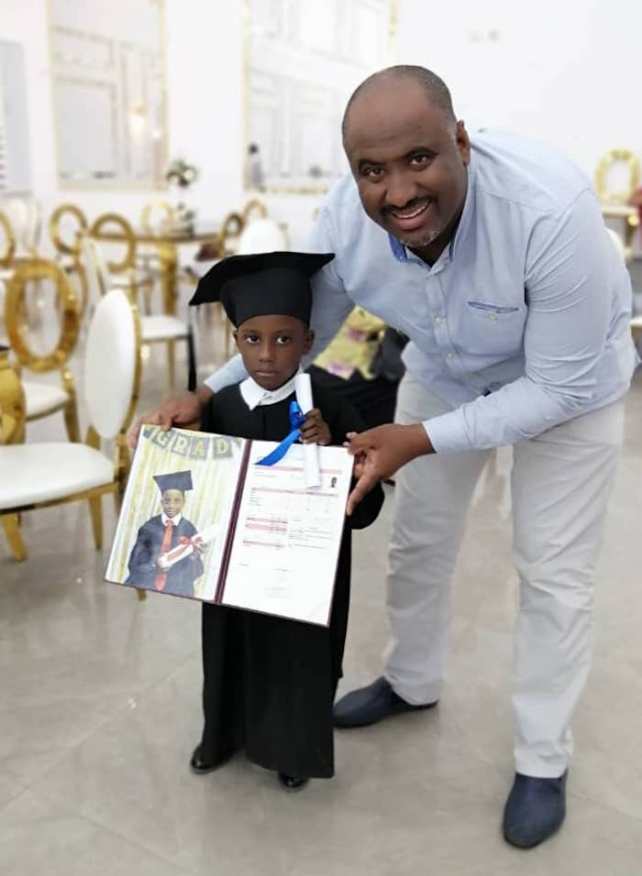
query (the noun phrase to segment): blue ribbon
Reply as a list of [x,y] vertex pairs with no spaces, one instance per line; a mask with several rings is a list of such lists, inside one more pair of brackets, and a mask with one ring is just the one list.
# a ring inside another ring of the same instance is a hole
[[291,429],[290,433],[283,439],[275,449],[256,463],[258,465],[271,466],[278,462],[285,456],[291,445],[297,441],[301,436],[300,428],[305,420],[305,417],[296,401],[292,400],[289,407],[289,418]]

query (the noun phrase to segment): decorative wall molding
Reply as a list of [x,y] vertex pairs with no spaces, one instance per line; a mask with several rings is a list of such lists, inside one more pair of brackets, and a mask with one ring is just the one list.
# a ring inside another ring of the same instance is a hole
[[59,185],[64,188],[158,188],[164,186],[164,173],[167,162],[167,136],[164,38],[164,8],[162,0],[112,0],[109,6],[92,4],[93,13],[85,0],[50,0],[50,40],[53,96]]
[[31,192],[31,170],[24,57],[22,46],[17,43],[0,40],[0,194],[21,194]]
[[245,13],[246,145],[258,145],[265,186],[268,191],[321,192],[347,170],[340,137],[340,123],[347,98],[356,86],[371,73],[392,63],[396,0],[328,0],[322,4],[309,0],[246,0]]

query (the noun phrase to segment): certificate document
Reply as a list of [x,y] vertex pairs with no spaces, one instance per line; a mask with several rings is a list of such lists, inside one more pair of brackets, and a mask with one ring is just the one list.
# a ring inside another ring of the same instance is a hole
[[175,429],[165,432],[154,426],[143,427],[132,467],[106,573],[107,581],[323,625],[329,624],[335,576],[354,461],[343,447],[319,447],[320,485],[306,489],[304,445],[294,444],[280,461],[270,466],[256,464],[278,445],[273,442],[256,441]]

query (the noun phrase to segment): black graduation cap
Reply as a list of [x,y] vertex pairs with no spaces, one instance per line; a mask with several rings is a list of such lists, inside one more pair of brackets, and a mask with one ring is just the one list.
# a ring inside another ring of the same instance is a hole
[[178,490],[184,493],[193,489],[191,471],[183,471],[153,476],[161,493],[171,489]]
[[333,253],[324,254],[292,252],[273,252],[259,254],[230,256],[215,265],[201,278],[189,305],[221,301],[229,320],[237,327],[245,321],[255,316],[276,314],[296,317],[309,324],[312,300],[309,278],[335,257]]

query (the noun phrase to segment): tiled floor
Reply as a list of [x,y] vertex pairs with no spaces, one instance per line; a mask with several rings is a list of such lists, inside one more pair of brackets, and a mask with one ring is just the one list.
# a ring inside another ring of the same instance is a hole
[[[196,604],[156,595],[139,604],[133,593],[102,582],[105,555],[93,551],[87,510],[81,504],[24,515],[24,533],[31,556],[24,565],[11,561],[5,543],[0,544],[0,868],[1,876],[173,876],[195,874],[214,876],[354,876],[358,874],[437,874],[441,876],[640,876],[642,872],[642,619],[640,541],[642,482],[642,378],[629,395],[626,446],[611,507],[599,575],[594,671],[575,721],[576,755],[569,781],[569,817],[561,834],[530,853],[508,848],[499,835],[500,812],[512,778],[509,684],[516,588],[510,561],[510,527],[506,452],[485,474],[477,492],[457,572],[451,659],[447,690],[437,711],[401,717],[376,727],[337,733],[337,778],[313,782],[299,795],[286,795],[267,774],[239,758],[205,778],[192,776],[186,764],[200,731],[199,611]],[[386,543],[392,509],[391,492],[377,525],[355,536],[354,593],[343,691],[378,674],[386,635],[383,580]],[[155,354],[145,371],[145,397],[153,402],[161,390],[162,358]],[[61,423],[54,419],[31,429],[30,440],[63,434]],[[107,536],[113,532],[112,503],[105,501]]]

